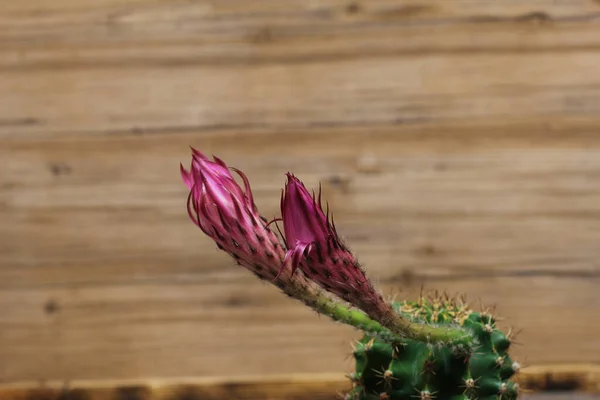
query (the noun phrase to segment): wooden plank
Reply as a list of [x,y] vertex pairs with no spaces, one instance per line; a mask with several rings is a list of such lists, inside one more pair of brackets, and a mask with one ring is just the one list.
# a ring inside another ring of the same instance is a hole
[[[10,289],[0,291],[0,305],[5,311],[0,320],[2,344],[0,353],[3,363],[2,379],[6,381],[31,380],[82,379],[107,376],[123,378],[148,377],[199,376],[350,371],[354,368],[349,358],[350,342],[360,336],[352,328],[332,323],[327,318],[319,317],[292,300],[285,300],[279,292],[244,275],[203,280],[204,275],[200,272],[186,283],[153,282],[147,283],[134,280],[128,284],[73,286],[64,288]],[[515,359],[527,365],[549,362],[599,362],[600,347],[597,340],[599,299],[596,294],[598,279],[562,279],[543,276],[520,278],[496,278],[449,281],[427,280],[427,287],[468,294],[477,310],[479,298],[489,304],[497,303],[503,329],[522,330],[511,353]],[[413,299],[420,286],[404,284],[400,297]],[[399,289],[398,284],[382,285],[387,294]]]
[[200,144],[204,151],[218,154],[247,172],[254,184],[256,200],[267,216],[275,216],[284,171],[291,169],[314,187],[322,180],[340,229],[376,281],[390,294],[402,289],[401,296],[414,298],[421,285],[470,295],[498,305],[500,313],[508,318],[505,325],[524,329],[514,356],[526,363],[599,362],[598,323],[598,197],[594,177],[598,175],[600,138],[593,133],[594,123],[565,121],[549,127],[531,122],[504,127],[480,125],[372,128],[366,134],[362,129],[257,131],[242,135],[232,132],[105,136],[64,136],[43,140],[16,137],[2,140],[0,155],[3,189],[0,193],[1,290],[0,359],[4,360],[3,380],[195,375],[199,376],[248,374],[249,366],[257,374],[352,370],[346,355],[355,331],[319,318],[238,268],[188,221],[184,208],[186,193],[178,178],[177,163],[188,158],[186,144]]
[[458,121],[514,120],[534,117],[550,121],[562,118],[596,118],[600,109],[600,76],[596,73],[600,57],[597,52],[582,52],[557,55],[550,53],[460,55],[455,57],[433,55],[414,58],[383,58],[292,64],[284,68],[278,65],[210,66],[151,67],[138,69],[110,68],[66,70],[16,71],[0,75],[0,86],[8,95],[0,99],[0,136],[29,135],[48,136],[62,132],[91,134],[125,132],[150,132],[169,128],[195,131],[229,127],[234,129],[327,126],[410,124],[431,124]]
[[[411,2],[399,2],[395,0],[372,0],[368,2],[339,0],[322,0],[309,2],[298,0],[259,0],[248,3],[242,0],[232,0],[216,2],[169,2],[130,0],[103,0],[85,3],[67,0],[49,2],[41,0],[30,0],[18,2],[0,4],[1,21],[9,30],[3,31],[3,36],[10,38],[25,33],[33,34],[78,32],[92,38],[100,32],[104,33],[103,39],[142,34],[160,33],[162,38],[171,38],[166,33],[183,35],[211,33],[232,33],[244,31],[247,27],[260,24],[268,24],[275,27],[288,26],[296,28],[310,24],[320,26],[343,23],[372,22],[387,23],[438,22],[450,17],[456,21],[492,22],[504,19],[543,21],[552,20],[587,20],[597,18],[598,6],[595,0],[574,0],[567,2],[549,0],[505,1],[502,6],[489,2],[462,0],[455,0],[451,3],[441,0],[423,0]],[[61,36],[51,35],[47,38],[51,40]],[[90,31],[84,30],[85,26],[95,28]]]
[[[375,16],[399,7],[397,2],[383,2],[359,7],[361,17],[339,17],[334,10],[348,3],[330,2],[314,9],[296,1],[274,9],[272,1],[246,6],[234,1],[223,9],[208,7],[205,3],[103,2],[85,6],[68,1],[49,6],[35,1],[6,6],[0,61],[6,68],[0,78],[0,87],[6,95],[0,98],[0,135],[29,134],[47,135],[62,131],[76,132],[137,131],[176,127],[180,129],[204,129],[213,127],[294,126],[407,122],[411,123],[533,116],[595,116],[598,110],[597,31],[595,26],[594,1],[554,2],[512,2],[502,11],[484,2],[456,1],[451,8],[441,0],[429,2],[414,18],[424,19],[422,27],[383,23]],[[491,15],[503,21],[507,14],[518,17],[522,13],[559,18],[556,24],[507,24],[479,26],[459,18]],[[268,38],[266,46],[247,36],[273,35],[266,22],[301,32],[294,38],[283,32],[283,43]],[[209,19],[218,33],[225,29],[240,30],[233,39],[202,35],[204,25],[193,18]],[[125,21],[124,27],[107,28],[105,19],[115,15]],[[192,26],[184,38],[170,38],[167,32],[182,32],[181,24]],[[319,28],[303,21],[302,16],[327,28],[315,38],[302,39],[319,32]],[[278,14],[299,18],[301,22],[292,23]],[[244,28],[239,19],[249,20],[252,28]],[[19,37],[20,27],[28,33]],[[322,12],[333,17],[323,19]]]
[[[538,17],[546,15],[533,13],[494,22],[483,16],[481,21],[457,20],[455,24],[445,20],[408,25],[375,21],[371,23],[333,24],[295,28],[288,25],[274,26],[259,23],[240,32],[212,33],[193,30],[186,35],[181,35],[180,25],[154,33],[154,24],[144,32],[141,28],[118,30],[116,36],[111,29],[100,29],[109,32],[105,38],[101,33],[88,37],[93,27],[78,27],[76,32],[62,32],[55,41],[48,40],[49,33],[37,33],[46,39],[6,38],[0,52],[0,71],[6,72],[27,70],[31,73],[46,69],[146,68],[160,66],[170,69],[187,66],[253,65],[302,63],[397,56],[412,57],[420,55],[440,54],[455,56],[460,54],[517,53],[536,52],[560,54],[584,50],[593,51],[599,48],[599,35],[594,21],[560,20],[539,25]],[[134,37],[122,38],[121,31]],[[165,39],[169,34],[174,38]],[[233,21],[232,26],[239,26]]]
[[185,190],[179,181],[177,163],[186,160],[188,143],[219,155],[249,174],[262,212],[275,217],[284,171],[293,170],[313,188],[321,181],[343,235],[387,293],[403,288],[402,296],[414,297],[421,284],[494,302],[514,326],[525,328],[514,356],[526,362],[600,362],[598,342],[599,216],[599,56],[598,3],[592,0],[491,2],[431,0],[421,2],[263,1],[178,2],[107,0],[0,2],[0,304],[0,381],[156,376],[262,374],[351,370],[346,343],[358,333],[317,317],[235,267],[187,219],[184,208]]
[[500,8],[489,2],[432,0],[406,4],[396,1],[371,1],[367,4],[343,1],[321,1],[312,3],[292,1],[266,2],[221,2],[210,4],[199,2],[176,2],[128,1],[123,0],[88,3],[26,1],[0,4],[0,41],[4,44],[0,50],[0,69],[91,68],[102,66],[142,68],[149,65],[212,64],[284,63],[339,58],[361,58],[384,55],[441,52],[448,54],[467,52],[512,52],[537,51],[570,52],[579,49],[597,49],[600,36],[596,28],[598,9],[593,0],[558,2],[552,0],[503,2]]
[[180,7],[186,10],[197,8],[204,9],[207,16],[215,15],[223,17],[230,16],[257,16],[270,17],[279,13],[301,13],[307,10],[358,12],[372,13],[376,11],[384,10],[397,12],[402,10],[406,11],[413,10],[419,4],[424,14],[441,14],[453,16],[459,15],[480,14],[502,15],[539,9],[545,9],[554,13],[568,15],[580,13],[597,11],[597,5],[595,1],[585,0],[574,0],[567,2],[552,0],[506,0],[502,6],[493,3],[483,2],[474,2],[467,0],[454,0],[451,4],[441,0],[420,0],[418,4],[412,3],[399,3],[394,0],[374,0],[367,2],[351,2],[340,0],[324,0],[309,2],[298,0],[257,0],[250,3],[240,0],[228,0],[206,4],[171,3],[170,7],[159,2],[153,1],[127,0],[98,0],[92,3],[82,3],[75,0],[57,0],[50,2],[43,0],[25,0],[18,3],[4,3],[0,6],[0,10],[4,12],[22,16],[38,13],[43,15],[52,12],[81,12],[120,6],[126,8],[148,10],[180,12]]
[[1,141],[0,159],[3,189],[0,193],[0,215],[5,222],[0,228],[4,250],[0,255],[2,281],[18,286],[119,282],[134,278],[168,277],[175,273],[188,278],[198,267],[215,274],[230,263],[189,221],[185,209],[186,190],[177,175],[178,161],[188,162],[188,143],[198,146],[208,153],[216,153],[246,172],[252,181],[256,200],[265,216],[277,216],[279,192],[284,182],[283,173],[291,169],[315,189],[320,180],[344,236],[377,277],[389,279],[411,270],[427,276],[469,276],[472,272],[493,274],[535,273],[568,274],[573,277],[590,277],[599,272],[596,261],[600,256],[597,243],[600,196],[593,179],[600,173],[600,140],[593,124],[557,124],[549,130],[546,124],[530,123],[499,128],[494,125],[372,128],[364,131],[360,129],[263,131],[241,135],[236,133],[131,135],[127,137],[70,137],[59,140],[32,141],[26,138]]
[[[339,374],[307,374],[303,375],[277,376],[266,378],[210,378],[206,379],[186,378],[121,381],[76,381],[70,382],[16,383],[0,386],[0,399],[21,400],[45,400],[71,398],[84,398],[90,400],[105,400],[131,398],[142,400],[210,399],[250,400],[309,399],[314,400],[339,398],[334,392],[344,393],[349,387],[347,380]],[[535,400],[558,399],[595,399],[599,397],[578,394],[574,391],[598,394],[599,388],[600,368],[596,365],[566,365],[562,366],[541,366],[522,370],[520,383],[526,394],[521,398]],[[568,393],[557,394],[545,394],[543,390],[556,391],[557,389]]]
[[[18,72],[0,75],[0,85],[10,95],[0,98],[0,119],[6,122],[0,129],[0,137],[29,134],[47,136],[62,132],[105,133],[113,131],[150,132],[171,127],[184,130],[202,130],[227,127],[233,128],[330,126],[360,124],[433,124],[448,121],[482,121],[530,118],[542,118],[550,121],[562,118],[595,118],[600,107],[599,78],[596,69],[600,56],[594,52],[577,52],[558,57],[552,54],[473,55],[449,59],[443,56],[431,56],[416,60],[396,58],[292,65],[284,69],[277,66],[223,67],[180,67],[175,74],[170,68],[77,70],[67,71]],[[563,74],[571,68],[573,74]]]

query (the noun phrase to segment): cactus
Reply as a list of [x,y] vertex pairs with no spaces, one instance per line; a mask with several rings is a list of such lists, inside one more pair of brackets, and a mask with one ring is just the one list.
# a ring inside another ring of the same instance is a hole
[[348,400],[376,400],[380,399],[397,400],[421,399],[425,400],[434,399],[443,400],[496,399],[509,400],[516,399],[518,394],[518,385],[509,379],[519,370],[519,364],[508,355],[511,340],[510,336],[497,329],[494,317],[487,312],[473,312],[465,304],[446,297],[435,296],[429,299],[421,298],[416,302],[405,301],[394,304],[394,309],[407,318],[440,325],[456,323],[474,332],[478,345],[477,350],[472,354],[460,355],[453,352],[451,348],[429,344],[409,339],[399,342],[386,342],[367,334],[357,342],[353,353],[356,363],[356,371],[349,376],[354,387],[344,398]]
[[[225,163],[216,157],[211,161],[199,151],[193,149],[192,165],[189,171],[181,166],[182,178],[189,190],[187,209],[191,220],[224,251],[230,254],[237,264],[248,269],[260,279],[271,282],[290,297],[298,300],[319,313],[363,331],[365,335],[355,347],[356,372],[349,375],[354,388],[343,397],[348,400],[395,400],[422,399],[452,400],[485,399],[509,400],[517,398],[518,386],[509,380],[520,367],[508,354],[511,338],[496,328],[494,317],[487,312],[473,312],[461,301],[455,301],[447,296],[420,297],[416,302],[405,301],[397,303],[387,302],[368,278],[364,270],[338,234],[328,209],[324,212],[321,202],[321,193],[311,195],[298,179],[290,173],[281,200],[281,217],[269,222],[260,214],[254,202],[248,179],[241,171],[235,170],[243,180],[244,190],[237,184]],[[269,226],[282,220],[285,232],[278,237]]]

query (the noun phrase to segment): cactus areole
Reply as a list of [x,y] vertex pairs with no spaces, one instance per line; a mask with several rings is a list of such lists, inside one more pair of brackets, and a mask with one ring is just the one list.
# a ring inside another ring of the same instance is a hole
[[[511,359],[508,353],[512,336],[497,329],[494,316],[485,310],[474,312],[463,302],[445,296],[421,297],[415,302],[405,301],[395,303],[385,300],[367,276],[365,271],[339,235],[327,206],[323,210],[320,187],[317,195],[310,193],[299,179],[288,172],[281,199],[281,217],[270,222],[260,214],[254,202],[249,180],[243,172],[235,169],[243,184],[243,189],[234,178],[225,162],[216,157],[212,160],[193,148],[191,169],[180,168],[183,181],[189,190],[187,209],[192,221],[239,265],[249,270],[259,278],[273,284],[290,297],[300,301],[317,312],[362,331],[365,336],[355,344],[356,371],[349,375],[352,387],[343,397],[347,400],[383,400],[434,399],[442,400],[499,399],[511,400],[518,397],[518,386],[510,379],[518,372],[519,364]],[[283,234],[279,228],[278,221],[283,223]]]

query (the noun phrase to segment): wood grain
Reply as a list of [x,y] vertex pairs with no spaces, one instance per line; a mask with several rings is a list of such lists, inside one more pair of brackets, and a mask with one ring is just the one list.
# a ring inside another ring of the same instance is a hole
[[[314,400],[337,399],[341,398],[335,393],[346,393],[349,388],[348,379],[338,374],[299,374],[287,376],[283,375],[258,378],[239,377],[232,379],[217,377],[203,379],[191,378],[138,380],[51,382],[23,382],[0,385],[0,400],[35,400],[68,399],[107,400],[117,399],[160,400],[196,399],[207,400],[250,400],[309,399]],[[521,372],[519,383],[523,393],[521,398],[535,400],[558,399],[598,399],[594,395],[600,392],[600,371],[598,365],[549,365],[526,369]]]
[[27,0],[0,3],[0,310],[0,381],[55,380],[337,372],[350,370],[349,343],[358,333],[320,318],[239,269],[191,224],[185,212],[186,192],[178,177],[178,162],[187,163],[190,144],[245,171],[251,179],[257,203],[266,216],[276,216],[284,172],[292,170],[313,188],[321,181],[341,233],[386,293],[414,298],[421,286],[469,294],[477,308],[478,298],[497,305],[505,327],[523,328],[514,356],[527,364],[600,361],[600,267],[600,73],[600,4],[595,1],[487,1],[447,0],[346,2],[340,1],[198,1],[102,0],[92,2]]
[[[244,129],[251,127],[413,123],[517,117],[587,117],[598,113],[598,31],[595,24],[599,7],[592,1],[578,1],[568,4],[550,0],[538,2],[513,2],[501,12],[483,2],[460,1],[456,2],[434,1],[421,4],[413,17],[394,10],[407,8],[398,2],[375,2],[349,17],[341,2],[316,2],[312,6],[293,1],[274,8],[274,2],[260,2],[249,6],[242,2],[231,2],[222,9],[206,2],[103,2],[92,7],[60,2],[50,7],[34,2],[8,6],[2,20],[7,27],[0,36],[4,51],[0,57],[6,68],[0,79],[0,87],[12,95],[0,97],[0,136],[19,134],[55,135],[60,132],[152,131],[163,128],[202,130],[229,127]],[[284,31],[279,44],[277,29],[293,29],[292,38]],[[112,27],[112,18],[124,22]],[[391,22],[380,16],[392,13]],[[589,29],[585,32],[572,33],[572,29]]]

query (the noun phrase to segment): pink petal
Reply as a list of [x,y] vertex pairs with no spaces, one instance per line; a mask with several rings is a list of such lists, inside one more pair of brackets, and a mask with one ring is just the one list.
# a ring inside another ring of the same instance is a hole
[[213,158],[216,163],[222,167],[227,170],[228,168],[225,162],[221,159],[214,155],[213,154]]
[[[300,266],[304,252],[311,244],[305,243],[299,243],[292,249],[287,251],[285,256],[283,265],[287,265],[287,262],[291,262],[291,277],[294,273]],[[279,276],[279,272],[277,276]]]
[[191,189],[194,184],[194,180],[193,177],[192,172],[188,172],[183,166],[180,162],[180,172],[182,179],[184,183],[188,188],[189,189]]
[[196,149],[192,147],[190,147],[192,151],[193,156],[198,158],[202,160],[209,161],[207,157],[202,153]]
[[301,182],[292,173],[287,174],[288,179],[282,196],[281,205],[281,210],[284,223],[284,230],[287,241],[291,244],[298,242],[317,242],[325,240],[329,234],[328,223],[326,218],[321,209],[317,206],[316,201],[310,194]]
[[190,192],[187,199],[187,208],[188,214],[191,220],[199,227],[201,227],[201,225],[198,218],[198,214],[193,212],[192,211],[192,207],[196,207],[192,204],[193,202],[192,193],[190,190]]
[[247,197],[249,205],[251,205],[254,211],[256,208],[254,201],[253,196],[249,181],[247,177],[243,172],[236,168],[232,168],[232,170],[236,172],[242,179],[244,183],[245,191],[245,196]]

